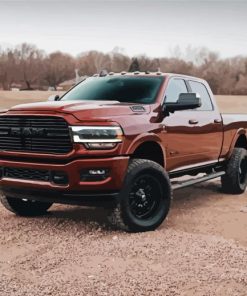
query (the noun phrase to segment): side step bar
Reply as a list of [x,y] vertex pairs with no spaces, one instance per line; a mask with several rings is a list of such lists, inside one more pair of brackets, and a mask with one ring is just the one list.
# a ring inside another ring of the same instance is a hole
[[175,190],[190,186],[195,184],[210,180],[216,178],[217,178],[224,175],[226,173],[223,171],[219,172],[217,172],[206,175],[202,177],[191,179],[183,181],[179,181],[172,183],[172,189]]

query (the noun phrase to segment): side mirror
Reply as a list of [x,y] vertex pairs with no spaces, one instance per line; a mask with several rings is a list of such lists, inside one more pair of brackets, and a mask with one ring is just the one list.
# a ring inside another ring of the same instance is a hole
[[51,95],[50,97],[49,95],[48,101],[57,101],[61,98],[60,97],[59,95]]
[[201,106],[201,99],[198,93],[180,93],[179,98],[177,101],[178,102],[171,102],[173,103],[165,102],[164,105],[164,111],[170,113],[172,113],[176,111],[183,110],[195,109]]

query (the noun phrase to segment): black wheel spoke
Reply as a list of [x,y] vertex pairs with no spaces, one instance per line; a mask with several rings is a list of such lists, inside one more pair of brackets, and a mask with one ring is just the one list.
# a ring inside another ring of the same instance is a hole
[[136,218],[141,219],[148,219],[154,215],[161,201],[162,197],[162,191],[158,180],[152,175],[148,174],[141,176],[135,181],[133,186],[129,195],[129,205],[132,213]]

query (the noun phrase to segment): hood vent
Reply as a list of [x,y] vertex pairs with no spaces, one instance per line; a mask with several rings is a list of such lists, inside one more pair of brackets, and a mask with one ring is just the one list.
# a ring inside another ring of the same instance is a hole
[[135,106],[131,106],[130,109],[134,112],[145,112],[146,110],[143,106],[139,105],[133,105]]

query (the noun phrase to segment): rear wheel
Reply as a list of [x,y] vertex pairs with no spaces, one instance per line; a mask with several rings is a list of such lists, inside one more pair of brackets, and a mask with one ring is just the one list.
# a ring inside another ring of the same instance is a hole
[[42,202],[24,199],[20,199],[7,196],[1,196],[1,202],[6,209],[18,215],[23,216],[37,216],[45,214],[47,211],[52,205],[52,203]]
[[221,178],[222,186],[223,191],[227,193],[238,194],[245,192],[247,185],[247,150],[242,148],[235,148],[229,161],[228,162],[226,169],[226,174]]
[[132,159],[129,165],[123,189],[120,193],[120,198],[118,203],[109,216],[111,223],[124,230],[132,232],[139,232],[153,230],[157,228],[163,221],[166,217],[169,211],[171,198],[171,187],[168,175],[160,165],[152,161],[140,159]]

